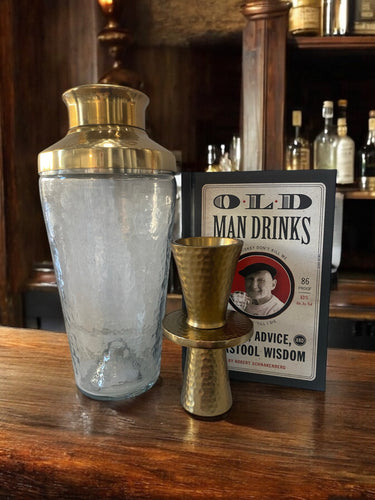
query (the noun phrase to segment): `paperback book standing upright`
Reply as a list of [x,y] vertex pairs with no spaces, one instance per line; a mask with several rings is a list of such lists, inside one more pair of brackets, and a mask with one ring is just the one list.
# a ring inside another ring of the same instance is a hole
[[219,173],[182,173],[182,210],[183,236],[213,236],[237,238],[245,242],[237,267],[228,307],[237,310],[251,319],[254,324],[254,334],[250,341],[227,350],[228,367],[232,378],[272,383],[321,390],[325,388],[330,282],[336,177],[336,171],[317,170],[313,171],[258,171]]

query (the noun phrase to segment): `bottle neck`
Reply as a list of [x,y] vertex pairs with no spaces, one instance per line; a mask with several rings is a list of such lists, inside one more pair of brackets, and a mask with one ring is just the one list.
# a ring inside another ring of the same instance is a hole
[[346,119],[344,118],[338,118],[337,125],[337,132],[338,136],[342,137],[347,135],[347,126]]
[[339,126],[337,132],[338,136],[343,137],[343,136],[347,136],[347,127],[345,126]]
[[299,127],[298,125],[294,127],[295,131],[295,139],[299,138],[300,136],[300,125]]
[[333,118],[331,117],[327,118],[327,116],[324,120],[324,130],[325,132],[329,132],[332,131],[333,127]]

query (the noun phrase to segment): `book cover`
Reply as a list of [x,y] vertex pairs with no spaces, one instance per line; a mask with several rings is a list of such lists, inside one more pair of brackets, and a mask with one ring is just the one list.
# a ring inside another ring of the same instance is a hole
[[336,172],[324,170],[308,171],[257,171],[218,173],[182,173],[182,226],[183,236],[215,236],[241,239],[244,243],[233,283],[228,307],[244,314],[254,322],[254,332],[251,340],[244,344],[227,350],[228,367],[232,378],[321,390],[325,389],[330,284]]

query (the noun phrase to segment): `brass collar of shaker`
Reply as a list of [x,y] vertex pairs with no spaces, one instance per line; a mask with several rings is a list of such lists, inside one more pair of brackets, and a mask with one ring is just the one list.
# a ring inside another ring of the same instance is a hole
[[148,173],[176,172],[176,163],[174,155],[166,149],[158,145],[149,138],[145,130],[145,111],[150,99],[140,91],[123,86],[107,84],[91,84],[75,87],[63,93],[63,100],[67,107],[69,118],[69,130],[66,136],[57,143],[39,154],[38,165],[39,173],[48,174],[54,172],[61,172],[83,170],[97,173],[113,171],[119,172]]

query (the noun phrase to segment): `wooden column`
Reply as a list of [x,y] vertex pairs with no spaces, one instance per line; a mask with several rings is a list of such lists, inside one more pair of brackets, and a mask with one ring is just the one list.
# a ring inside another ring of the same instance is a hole
[[286,42],[288,23],[288,14],[291,4],[285,1],[277,0],[254,0],[243,5],[242,12],[247,19],[247,23],[243,31],[243,53],[242,72],[243,76],[242,117],[242,136],[243,140],[242,163],[242,170],[279,170],[283,168],[284,154],[284,122],[285,76]]

